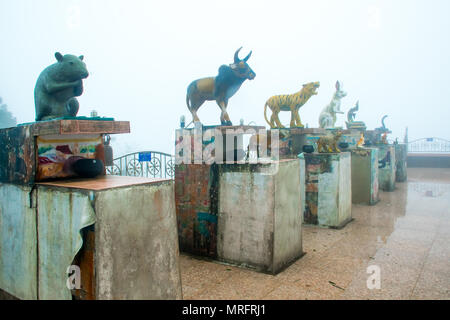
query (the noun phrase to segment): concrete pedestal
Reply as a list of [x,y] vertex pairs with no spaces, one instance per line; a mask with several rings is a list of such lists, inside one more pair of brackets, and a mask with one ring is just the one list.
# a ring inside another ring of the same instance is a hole
[[374,205],[379,201],[378,169],[378,149],[374,148],[363,148],[351,150],[351,165],[352,187],[352,203]]
[[389,145],[377,145],[379,162],[379,186],[380,190],[391,192],[395,190],[396,170],[396,158],[395,149],[393,145]]
[[[70,299],[73,295],[77,299],[180,299],[182,294],[179,267],[175,211],[172,181],[138,178],[107,176],[94,179],[67,180],[37,184],[34,188],[12,184],[0,184],[0,289],[20,299]],[[71,291],[66,284],[70,274],[74,286]],[[78,280],[82,288],[76,288]]]
[[306,194],[306,199],[304,217],[305,224],[312,224],[326,227],[339,228],[343,227],[352,220],[351,209],[352,200],[351,173],[351,156],[349,152],[342,152],[344,153],[327,154],[311,153],[313,154],[305,154]]
[[102,149],[102,135],[109,134],[130,133],[130,127],[129,122],[125,121],[93,120],[87,120],[83,117],[74,119],[44,121],[21,125],[12,128],[0,129],[0,182],[26,185],[30,185],[37,181],[41,181],[56,178],[67,178],[75,175],[63,169],[68,159],[74,156],[86,158],[98,159],[104,161],[104,153]]
[[408,149],[408,145],[406,144],[395,144],[394,147],[395,147],[396,169],[396,182],[406,182],[407,180],[407,163]]
[[11,184],[4,184],[0,183],[0,289],[17,298],[29,300],[37,299],[37,272],[38,268],[37,263],[37,231],[36,224],[37,216],[36,209],[30,199],[31,187]]
[[103,135],[130,132],[129,122],[79,117],[37,122],[0,130],[0,290],[19,299],[146,299],[181,299],[181,282],[179,270],[178,247],[173,187],[171,180],[102,176],[92,179],[80,179],[72,170],[73,157],[90,158],[105,162]]
[[257,271],[275,274],[282,270],[302,255],[302,215],[304,203],[302,189],[304,182],[304,160],[296,159],[253,164],[224,164],[202,165],[189,164],[177,165],[175,179],[175,192],[180,250],[192,254],[253,269]]

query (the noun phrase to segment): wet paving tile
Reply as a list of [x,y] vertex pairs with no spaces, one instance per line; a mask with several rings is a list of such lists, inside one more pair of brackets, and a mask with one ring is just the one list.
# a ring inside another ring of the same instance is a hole
[[378,262],[378,261],[395,265],[401,265],[410,268],[417,269],[421,269],[425,263],[429,249],[422,247],[414,247],[405,245],[395,244],[390,244],[377,251],[376,255],[373,259],[374,262]]
[[230,277],[218,284],[210,287],[200,295],[196,299],[236,299],[240,300],[253,299],[261,299],[272,291],[277,287],[280,286],[280,282],[271,275],[255,272],[243,269],[241,270],[235,270]]
[[263,297],[263,299],[268,300],[307,300],[308,296],[308,290],[302,288],[294,284],[282,284],[273,290]]
[[421,274],[416,284],[411,297],[413,299],[417,299],[448,300],[450,296],[450,275],[447,268],[441,272],[436,270],[432,270],[425,268]]
[[[353,280],[346,291],[345,296],[349,299],[383,299],[399,299],[401,300],[410,299],[422,271],[421,266],[415,265],[410,266],[390,261],[384,261],[376,258],[367,263]],[[379,288],[373,285],[377,282],[370,280],[374,280],[375,270],[379,276]]]
[[183,295],[183,299],[190,299],[194,298],[211,286],[218,284],[230,278],[234,267],[230,267],[223,265],[197,259],[184,255],[180,255],[180,265],[182,285]]
[[[314,226],[303,226],[303,249],[306,254],[279,274],[274,276],[236,267],[196,259],[190,256],[181,255],[181,270],[184,299],[281,299],[285,300],[340,299],[450,299],[450,169],[408,169],[408,183],[397,184],[395,192],[380,192],[381,201],[374,206],[353,205],[352,214],[354,220],[341,230],[321,228]],[[380,288],[370,288],[373,283],[373,267],[380,272]]]

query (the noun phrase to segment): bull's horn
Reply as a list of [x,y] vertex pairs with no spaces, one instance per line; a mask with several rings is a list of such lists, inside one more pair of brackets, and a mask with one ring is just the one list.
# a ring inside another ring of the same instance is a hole
[[239,52],[242,48],[241,46],[235,53],[234,56],[234,62],[236,63],[240,62],[240,60],[238,56]]
[[250,52],[243,60],[244,62],[248,62],[247,61],[250,57],[252,53],[252,51],[250,51]]

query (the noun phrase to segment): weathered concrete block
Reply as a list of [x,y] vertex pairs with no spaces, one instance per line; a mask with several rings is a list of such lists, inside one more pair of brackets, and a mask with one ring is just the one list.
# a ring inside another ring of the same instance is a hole
[[[67,288],[66,283],[68,277],[67,268],[72,265],[76,255],[83,245],[83,239],[79,231],[95,223],[95,212],[90,200],[88,192],[79,192],[78,190],[66,189],[50,186],[37,186],[37,204],[38,224],[37,233],[39,250],[38,255],[38,298],[44,300],[70,300],[72,297],[71,291]],[[81,277],[88,276],[86,270],[81,270]]]
[[97,267],[97,299],[182,299],[180,272],[179,267],[179,252],[176,221],[173,180],[143,185],[139,185],[102,191],[97,194],[95,209],[97,218],[95,262],[102,268]]
[[302,255],[302,206],[300,160],[282,161],[267,165],[228,165],[220,166],[219,171],[220,179],[219,185],[218,252],[218,259],[222,261],[246,265],[261,271],[276,274]]
[[193,164],[186,165],[176,165],[175,172],[175,196],[179,242],[180,251],[213,258],[217,258],[217,228],[218,206],[218,164],[209,165]]
[[395,147],[396,169],[396,182],[406,182],[407,180],[407,165],[408,149],[408,145],[406,144],[395,144],[394,147]]
[[17,298],[29,300],[37,298],[37,246],[36,223],[36,213],[35,204],[31,195],[31,187],[11,184],[0,184],[0,288]]
[[374,205],[379,201],[378,168],[378,149],[374,148],[365,148],[363,149],[355,149],[351,151],[351,165],[352,187],[352,203]]
[[309,154],[305,154],[306,168],[306,201],[304,215],[304,222],[307,224],[313,224],[327,227],[340,228],[346,225],[352,219],[351,210],[352,199],[351,174],[351,156],[349,152],[329,154],[321,154],[315,153]]
[[379,187],[381,190],[391,192],[395,190],[396,170],[396,158],[395,149],[393,145],[377,145],[379,152]]
[[274,274],[280,271],[302,255],[302,214],[304,206],[304,187],[304,170],[303,160],[296,159],[253,164],[181,165],[177,167],[175,182],[178,224],[181,250],[198,255],[209,257],[219,261],[240,265],[260,271]]
[[[4,208],[7,197],[11,197],[11,192],[6,192],[0,187],[1,227],[8,227],[11,232],[2,233],[0,238],[1,258],[4,252],[10,252],[7,257],[13,262],[18,260],[24,267],[12,272],[8,262],[0,265],[0,288],[19,298],[42,299],[72,299],[72,294],[79,299],[178,299],[182,297],[179,267],[173,182],[169,180],[108,176],[92,179],[56,181],[38,184],[31,198],[36,207],[29,210],[23,203],[28,204],[30,199],[29,190],[20,189],[17,193],[21,200]],[[80,267],[81,289],[72,291],[67,288],[68,268],[72,265]],[[26,282],[22,287],[33,289],[25,296],[9,283],[16,285]],[[26,241],[19,236],[28,233],[34,247],[16,245]],[[10,249],[11,239],[5,237],[15,235],[18,239],[14,250]],[[26,216],[32,220],[25,224],[20,217]]]
[[37,166],[35,138],[32,133],[32,126],[24,126],[22,127],[16,127],[5,129],[0,129],[0,182],[20,184],[30,184],[34,183]]

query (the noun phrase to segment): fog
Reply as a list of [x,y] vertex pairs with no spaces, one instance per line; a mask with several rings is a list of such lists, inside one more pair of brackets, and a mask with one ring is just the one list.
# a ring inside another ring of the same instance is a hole
[[[183,114],[189,123],[192,117],[186,106],[186,88],[192,80],[217,74],[220,65],[232,63],[235,50],[242,45],[241,57],[254,50],[248,63],[257,75],[254,80],[245,82],[228,104],[228,112],[234,124],[239,124],[241,117],[247,123],[266,125],[263,112],[264,103],[271,95],[297,92],[306,82],[321,81],[320,92],[300,109],[301,122],[317,128],[320,111],[331,101],[336,80],[340,80],[348,94],[342,101],[342,111],[346,112],[359,100],[360,110],[356,115],[356,120],[365,122],[369,129],[381,126],[381,118],[387,114],[386,124],[393,132],[389,138],[402,140],[408,126],[410,139],[435,136],[450,139],[448,124],[450,117],[448,90],[450,86],[450,0],[400,0],[238,1],[112,1],[0,0],[0,95],[19,123],[34,121],[35,115],[33,91],[38,76],[43,69],[56,61],[53,53],[83,55],[90,75],[84,82],[84,93],[80,98],[80,116],[88,116],[93,109],[101,115],[131,122],[131,133],[119,136],[112,142],[116,156],[127,152],[147,150],[174,152],[174,133]],[[202,124],[219,124],[220,108],[213,102],[207,102],[198,110]],[[346,115],[338,115],[338,126],[345,126]],[[280,116],[283,123],[289,126],[289,114]]]

